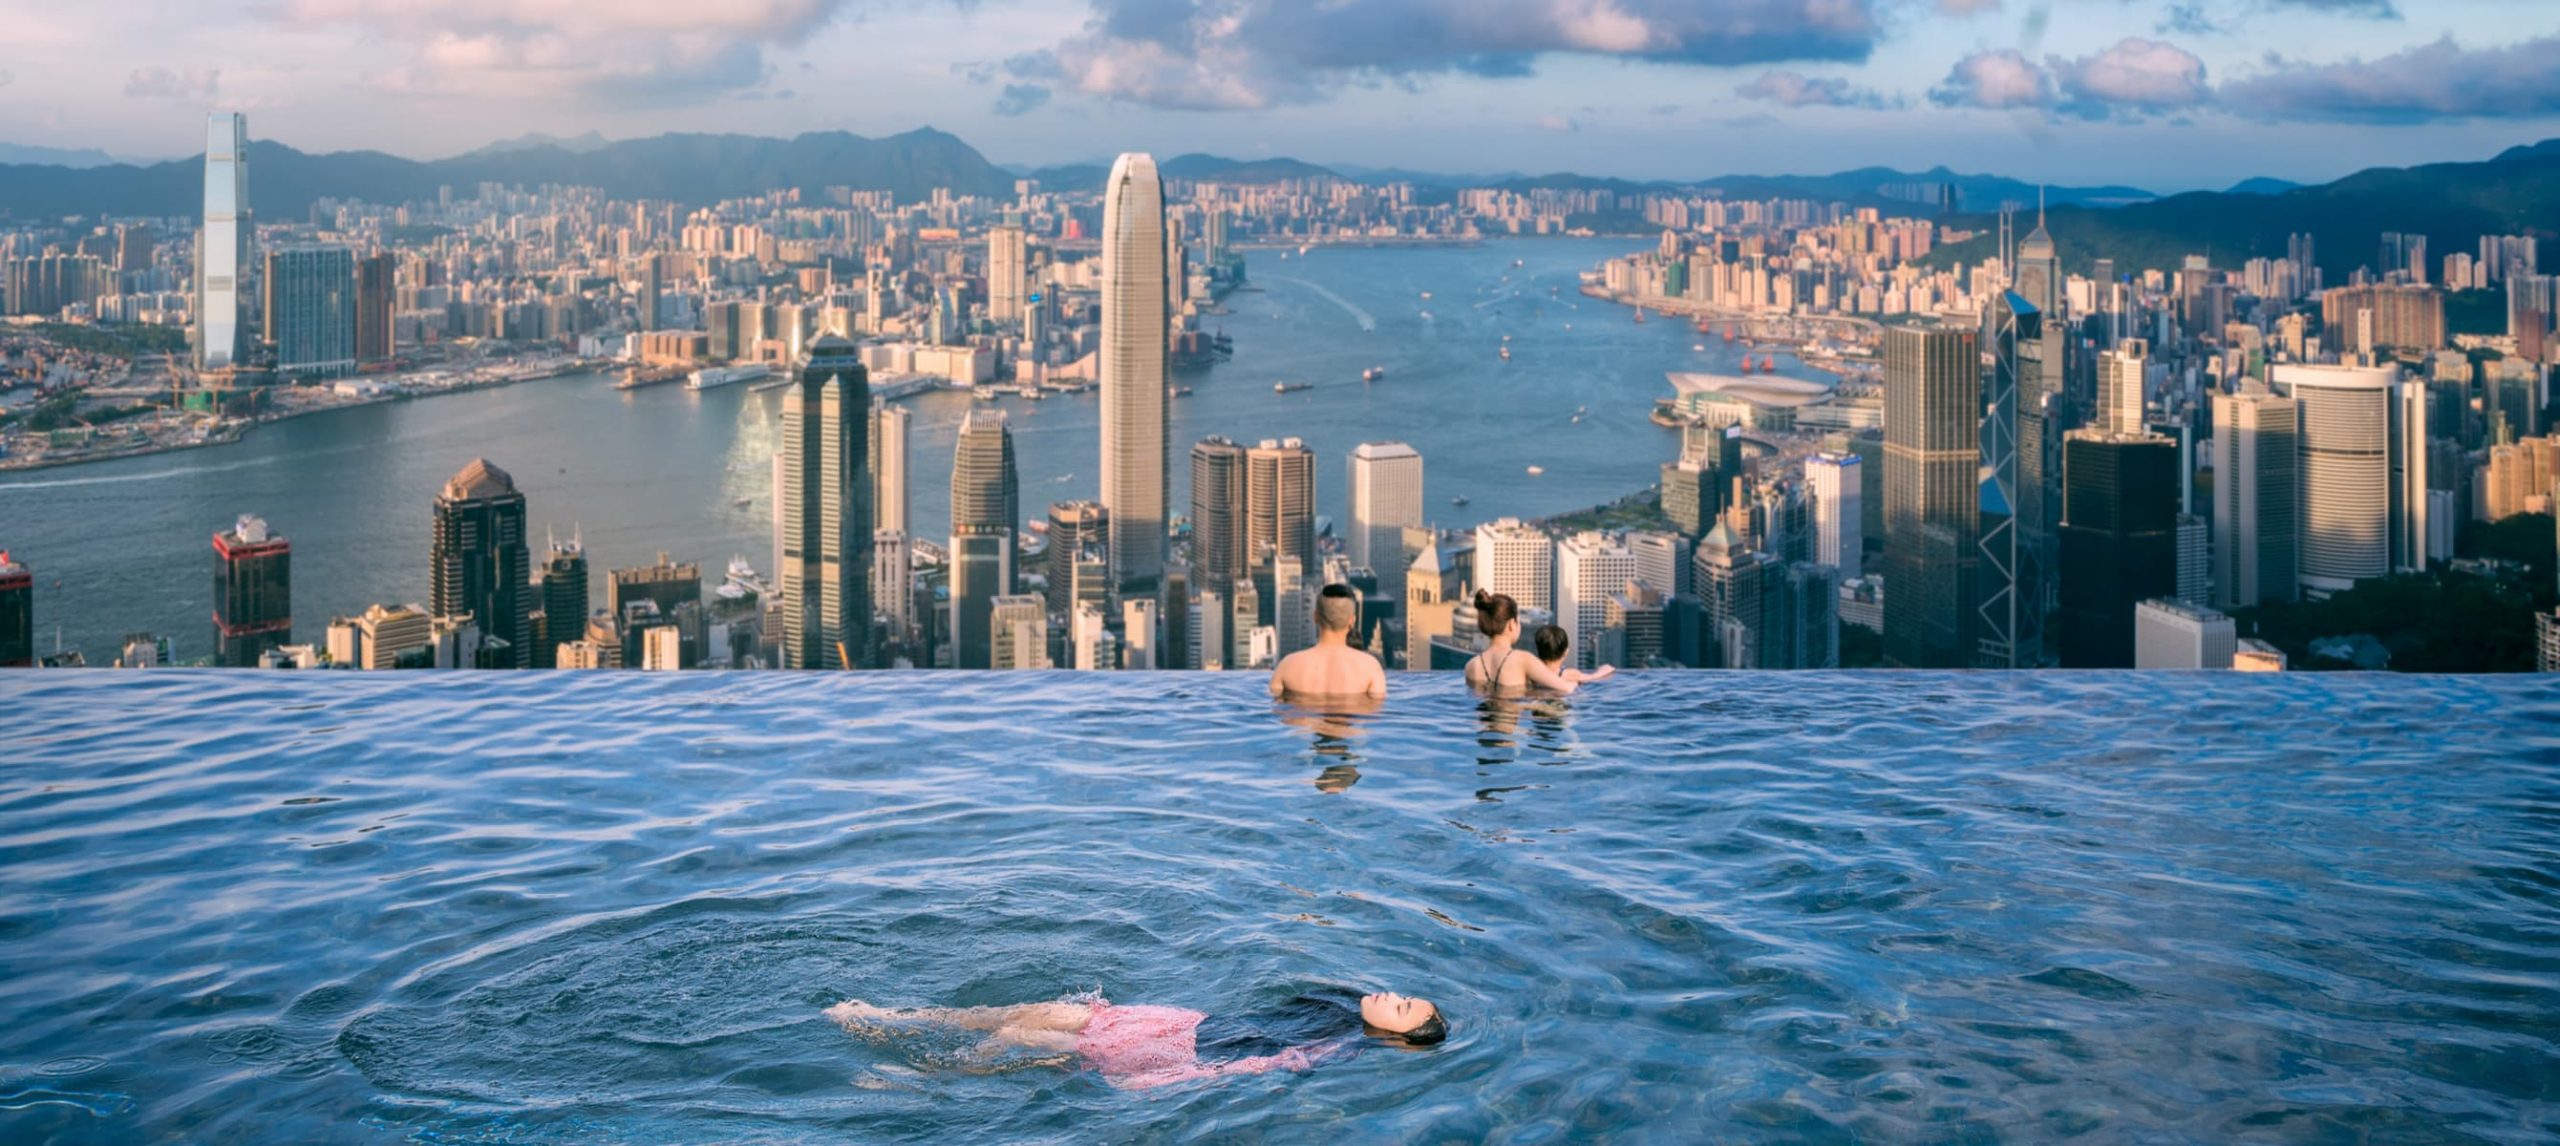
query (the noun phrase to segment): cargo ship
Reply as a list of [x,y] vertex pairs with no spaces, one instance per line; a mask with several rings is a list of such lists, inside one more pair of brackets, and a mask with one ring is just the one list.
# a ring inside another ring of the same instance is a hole
[[1313,383],[1307,382],[1290,383],[1285,382],[1275,382],[1273,389],[1274,394],[1284,394],[1308,390],[1313,388]]

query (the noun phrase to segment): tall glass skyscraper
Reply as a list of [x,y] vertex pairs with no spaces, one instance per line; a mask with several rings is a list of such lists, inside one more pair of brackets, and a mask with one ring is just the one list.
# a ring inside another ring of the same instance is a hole
[[783,668],[861,668],[869,664],[873,613],[871,602],[874,494],[868,452],[872,411],[867,373],[852,342],[831,333],[814,341],[793,385],[784,392],[776,525],[781,544],[779,579]]
[[530,598],[530,559],[525,526],[526,502],[508,474],[484,458],[476,458],[449,480],[439,493],[434,506],[435,526],[431,543],[430,617],[439,619],[470,614],[485,639],[504,640],[509,646],[503,663],[519,668],[531,666]]
[[248,199],[247,139],[244,115],[218,112],[208,119],[202,223],[197,243],[196,324],[197,367],[203,370],[222,370],[244,364],[249,345],[242,313],[242,274],[250,259],[251,230]]
[[1228,438],[1213,436],[1196,443],[1190,452],[1191,544],[1189,585],[1196,590],[1228,594],[1235,579],[1245,576],[1249,565],[1248,533],[1245,526],[1246,506],[1245,449]]
[[1909,668],[1964,668],[1975,664],[1977,534],[1981,507],[1979,438],[1982,372],[1975,331],[1896,325],[1885,330],[1885,603],[1884,658],[1890,666]]
[[1357,445],[1350,454],[1348,472],[1350,507],[1346,551],[1354,568],[1368,568],[1376,574],[1382,595],[1400,602],[1408,563],[1404,553],[1404,530],[1423,525],[1423,458],[1404,442],[1370,442]]
[[2058,643],[2064,668],[2132,668],[2135,663],[2135,610],[2142,600],[2176,597],[2180,464],[2176,442],[2164,436],[2120,434],[2102,430],[2079,430],[2064,440],[2064,501],[2060,540],[2062,553]]
[[266,650],[291,643],[290,546],[288,540],[271,532],[263,518],[242,514],[232,530],[213,534],[212,544],[216,557],[214,585],[215,663],[223,667],[257,667]]
[[1010,429],[1001,411],[973,410],[965,415],[955,447],[951,485],[950,596],[953,668],[992,668],[994,599],[1015,593],[1015,541],[1020,515],[1015,453]]
[[1168,477],[1166,363],[1169,326],[1168,281],[1162,184],[1153,158],[1142,152],[1119,156],[1106,182],[1102,239],[1102,287],[1099,359],[1101,414],[1101,503],[1110,511],[1111,557],[1115,580],[1125,598],[1153,598],[1163,581]]
[[531,661],[536,668],[556,668],[557,645],[583,640],[590,606],[589,571],[581,536],[575,533],[566,544],[551,538],[539,594],[544,620]]

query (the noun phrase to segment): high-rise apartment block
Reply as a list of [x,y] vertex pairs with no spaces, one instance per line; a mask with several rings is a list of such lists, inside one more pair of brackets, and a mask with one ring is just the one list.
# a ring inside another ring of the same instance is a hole
[[357,364],[357,285],[354,254],[346,248],[330,246],[294,246],[268,252],[264,279],[267,338],[279,372],[302,377],[334,377],[353,373]]
[[1808,457],[1804,474],[1814,523],[1810,560],[1838,568],[1842,580],[1853,580],[1863,576],[1863,462],[1857,455],[1824,452]]
[[2213,397],[2215,473],[2212,560],[2214,587],[2212,603],[2219,608],[2232,609],[2296,600],[2299,584],[2297,544],[2300,503],[2299,411],[2294,400],[2276,395],[2248,393]]
[[1223,590],[1249,569],[1245,448],[1228,439],[1214,436],[1196,443],[1190,453],[1191,586],[1196,590]]
[[1517,519],[1505,518],[1479,525],[1475,531],[1474,584],[1482,590],[1510,596],[1522,610],[1552,611],[1554,604],[1554,540],[1548,534]]
[[1635,556],[1615,538],[1587,530],[1565,539],[1555,546],[1553,580],[1557,623],[1565,630],[1570,642],[1569,657],[1576,666],[1586,669],[1598,668],[1598,633],[1604,627],[1609,595],[1620,592],[1636,577]]

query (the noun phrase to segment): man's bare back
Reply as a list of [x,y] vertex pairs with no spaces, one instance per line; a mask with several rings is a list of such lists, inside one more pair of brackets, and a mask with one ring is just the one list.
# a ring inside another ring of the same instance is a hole
[[1271,693],[1276,697],[1345,697],[1356,696],[1382,698],[1386,695],[1386,678],[1377,658],[1336,639],[1291,654],[1278,664],[1271,679]]

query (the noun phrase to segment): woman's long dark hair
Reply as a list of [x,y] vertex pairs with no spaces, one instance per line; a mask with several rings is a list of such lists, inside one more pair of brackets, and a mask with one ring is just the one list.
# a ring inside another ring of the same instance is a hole
[[1474,605],[1480,630],[1489,637],[1499,637],[1517,616],[1518,608],[1515,600],[1506,594],[1492,593],[1480,588],[1474,594]]
[[1402,1041],[1413,1046],[1427,1046],[1445,1039],[1447,1030],[1444,1020],[1437,1015],[1416,1030],[1399,1034],[1369,1029],[1361,1017],[1359,993],[1336,987],[1314,987],[1280,1004],[1242,1016],[1214,1016],[1203,1021],[1196,1031],[1197,1054],[1206,1062],[1276,1054],[1286,1049],[1364,1033]]
[[1211,1016],[1197,1028],[1197,1048],[1200,1059],[1214,1061],[1274,1054],[1288,1048],[1364,1032],[1360,1011],[1359,994],[1338,988],[1314,987],[1280,1004],[1240,1016]]

